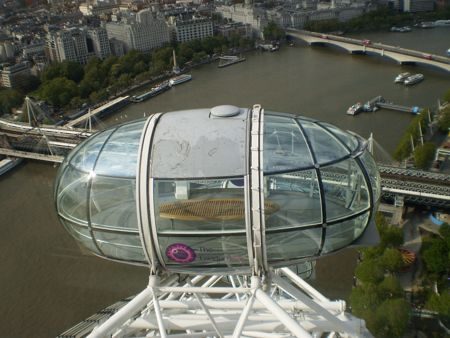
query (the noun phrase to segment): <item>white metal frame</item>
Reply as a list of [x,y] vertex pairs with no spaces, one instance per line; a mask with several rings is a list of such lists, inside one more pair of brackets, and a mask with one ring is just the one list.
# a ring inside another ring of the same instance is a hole
[[[263,276],[196,276],[183,282],[178,281],[179,276],[172,275],[164,279],[154,275],[150,276],[149,285],[126,305],[101,325],[95,328],[88,337],[92,338],[109,337],[251,337],[319,337],[325,334],[337,334],[341,337],[372,337],[365,327],[364,321],[345,312],[345,301],[330,301],[288,268],[281,268]],[[272,282],[265,282],[268,277]]]

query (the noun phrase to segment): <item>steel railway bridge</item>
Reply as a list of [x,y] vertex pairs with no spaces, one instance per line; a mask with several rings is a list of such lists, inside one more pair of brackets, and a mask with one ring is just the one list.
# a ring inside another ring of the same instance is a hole
[[[58,163],[62,162],[66,154],[79,143],[93,134],[95,130],[89,131],[64,127],[47,126],[31,127],[24,123],[12,123],[0,119],[0,154],[4,155]],[[430,206],[450,210],[450,175],[414,169],[407,169],[380,163],[378,165],[381,177],[382,197],[387,202],[395,202],[401,199],[406,203]]]

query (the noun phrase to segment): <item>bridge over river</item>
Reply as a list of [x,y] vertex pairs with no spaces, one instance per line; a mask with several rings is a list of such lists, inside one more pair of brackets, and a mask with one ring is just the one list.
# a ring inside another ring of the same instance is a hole
[[397,46],[393,46],[367,40],[360,40],[352,38],[328,34],[324,34],[301,30],[287,29],[286,33],[291,36],[306,42],[310,45],[327,45],[341,48],[347,51],[351,54],[360,54],[375,55],[387,58],[395,61],[401,65],[405,65],[409,64],[433,67],[444,71],[450,74],[450,58],[438,55],[430,54],[424,52],[402,48]]

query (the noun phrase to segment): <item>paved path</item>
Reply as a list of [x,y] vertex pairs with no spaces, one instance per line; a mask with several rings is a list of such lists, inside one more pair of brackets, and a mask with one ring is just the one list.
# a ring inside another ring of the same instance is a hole
[[417,258],[414,264],[407,272],[399,273],[398,277],[401,284],[405,291],[411,291],[417,283],[417,279],[420,271],[422,267],[422,264],[419,258],[419,254],[422,243],[421,235],[418,227],[425,223],[427,219],[425,215],[413,211],[409,211],[405,216],[405,219],[403,224],[403,228],[404,242],[403,247],[415,253]]

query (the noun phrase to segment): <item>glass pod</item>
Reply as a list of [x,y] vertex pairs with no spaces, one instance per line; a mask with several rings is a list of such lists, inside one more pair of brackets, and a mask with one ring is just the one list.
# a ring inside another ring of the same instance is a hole
[[58,214],[63,224],[77,241],[97,255],[110,259],[139,264],[150,264],[153,268],[188,273],[249,273],[274,267],[287,266],[330,253],[350,245],[362,235],[373,216],[380,194],[380,180],[376,165],[363,138],[328,124],[295,115],[264,111],[259,105],[247,110],[231,106],[219,106],[211,109],[199,109],[158,114],[97,133],[72,151],[59,170],[55,193]]

